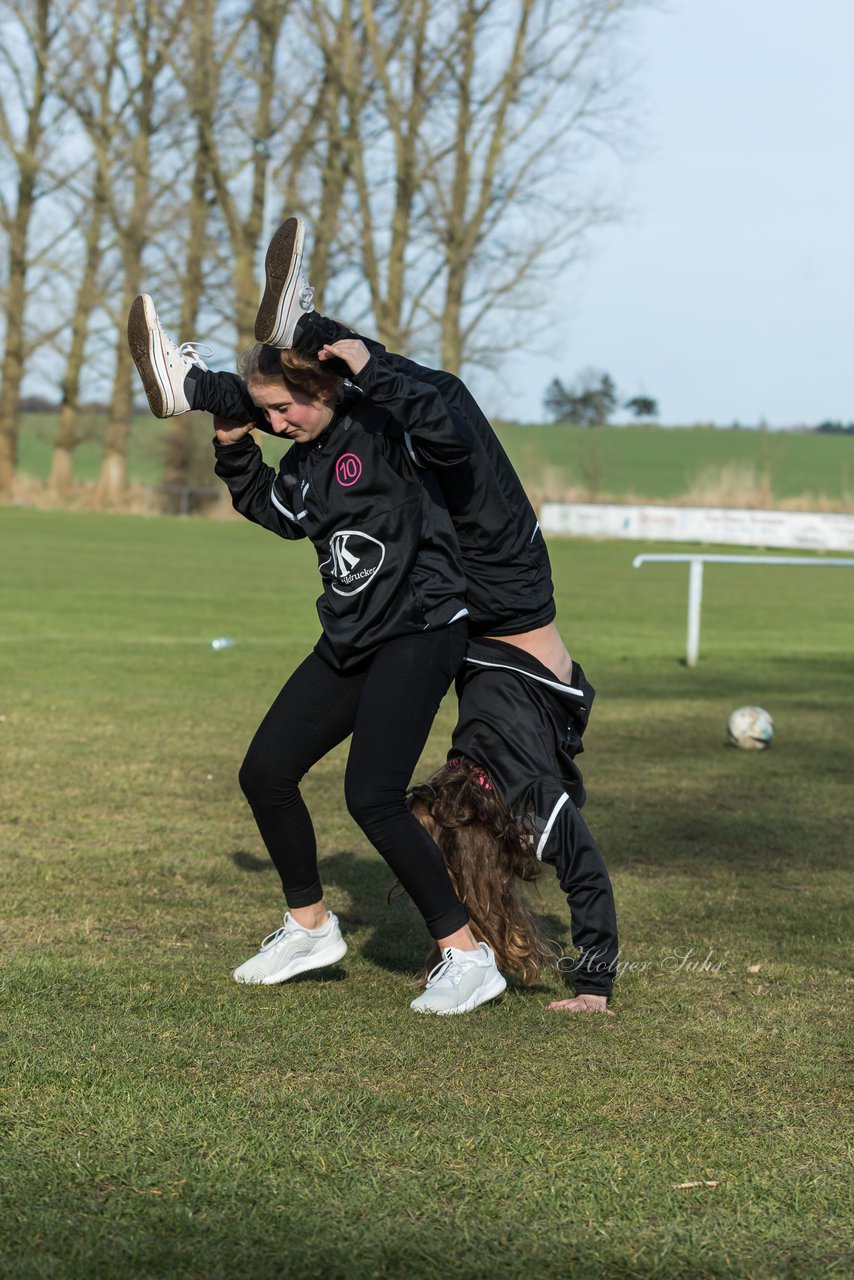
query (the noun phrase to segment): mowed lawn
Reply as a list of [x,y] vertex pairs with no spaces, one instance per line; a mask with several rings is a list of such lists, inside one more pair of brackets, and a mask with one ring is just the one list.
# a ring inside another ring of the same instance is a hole
[[[850,903],[854,570],[707,569],[700,666],[683,667],[687,571],[631,566],[633,545],[559,541],[552,548],[563,630],[599,692],[583,763],[590,799],[585,812],[612,870],[623,948],[614,1017],[572,1018],[545,1010],[562,988],[557,976],[462,1018],[429,1020],[408,1010],[426,939],[409,903],[385,903],[390,877],[341,806],[342,752],[321,764],[308,783],[328,893],[351,946],[340,967],[275,988],[240,988],[230,973],[280,921],[281,893],[235,779],[243,751],[268,702],[316,637],[314,555],[242,523],[0,510],[0,744],[0,841],[4,852],[0,1272],[11,1277],[213,1277],[229,1280],[317,1277],[759,1278],[849,1276],[854,1268],[850,1195],[850,979],[845,972]],[[774,749],[750,754],[723,747],[728,712],[757,701],[775,716]],[[558,948],[570,952],[565,901],[545,868],[541,905]],[[443,757],[455,711],[446,700],[418,773],[425,776]],[[235,647],[214,653],[210,639],[234,636]]]

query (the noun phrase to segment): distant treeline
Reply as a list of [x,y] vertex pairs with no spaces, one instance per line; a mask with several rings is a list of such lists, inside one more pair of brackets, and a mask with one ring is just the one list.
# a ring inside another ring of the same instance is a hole
[[[41,396],[26,396],[21,399],[19,405],[19,413],[26,414],[59,414],[61,405]],[[109,413],[111,407],[104,402],[94,401],[86,401],[77,405],[78,411],[83,414],[94,415],[105,415]]]
[[[60,405],[44,397],[36,396],[28,396],[21,399],[19,412],[23,414],[52,414],[59,413]],[[846,424],[841,421],[826,420],[813,427],[806,426],[798,429],[807,432],[837,435],[854,435],[854,422]],[[96,401],[89,401],[79,405],[80,414],[93,415],[107,415],[111,409],[108,404]],[[706,424],[698,429],[706,429]]]
[[818,433],[838,435],[854,435],[854,423],[845,424],[840,421],[824,421],[815,428]]

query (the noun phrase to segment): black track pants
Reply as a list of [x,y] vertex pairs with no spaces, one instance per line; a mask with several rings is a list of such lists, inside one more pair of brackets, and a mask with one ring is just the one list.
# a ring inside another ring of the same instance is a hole
[[243,380],[238,375],[220,371],[209,371],[193,367],[189,370],[185,384],[185,393],[192,407],[243,424],[250,421],[269,432],[269,424],[261,411],[252,402]]
[[240,783],[281,880],[289,907],[308,906],[322,897],[313,827],[299,790],[299,782],[311,766],[352,733],[344,790],[347,809],[409,893],[434,938],[446,937],[467,923],[468,913],[454,892],[440,851],[407,808],[406,791],[441,700],[462,662],[466,641],[465,623],[456,623],[442,629],[399,638],[386,643],[358,671],[337,672],[313,652],[290,677],[257,730],[240,771]]

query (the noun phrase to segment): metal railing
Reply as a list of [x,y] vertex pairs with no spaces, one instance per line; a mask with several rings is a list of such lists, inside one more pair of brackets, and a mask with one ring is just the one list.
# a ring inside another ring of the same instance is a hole
[[681,553],[683,554],[644,554],[634,557],[633,567],[638,568],[647,563],[686,563],[690,564],[689,581],[686,655],[686,665],[691,668],[697,665],[699,652],[704,564],[709,563],[749,565],[778,565],[802,567],[854,567],[854,559],[840,559],[834,558],[738,555]]

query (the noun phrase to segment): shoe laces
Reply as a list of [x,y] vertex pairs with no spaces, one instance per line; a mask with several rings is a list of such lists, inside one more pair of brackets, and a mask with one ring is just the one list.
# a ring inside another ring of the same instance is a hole
[[271,947],[283,937],[288,931],[283,925],[263,939],[260,950],[263,951]]
[[442,979],[446,979],[455,986],[460,980],[465,966],[455,957],[449,947],[443,954],[443,959],[430,971],[425,986],[425,990],[430,988],[434,983]]
[[180,356],[204,371],[209,369],[202,356],[201,351],[209,358],[213,353],[214,348],[207,344],[190,341],[179,344],[176,348]]
[[276,930],[265,938],[262,943],[260,948],[262,951],[282,940],[287,935],[291,935],[302,931],[300,926],[296,923],[290,915],[290,913],[286,913],[283,924]]
[[262,942],[260,950],[265,950],[279,942],[286,936],[293,936],[302,933],[310,933],[301,926],[287,912],[284,924],[265,938]]

